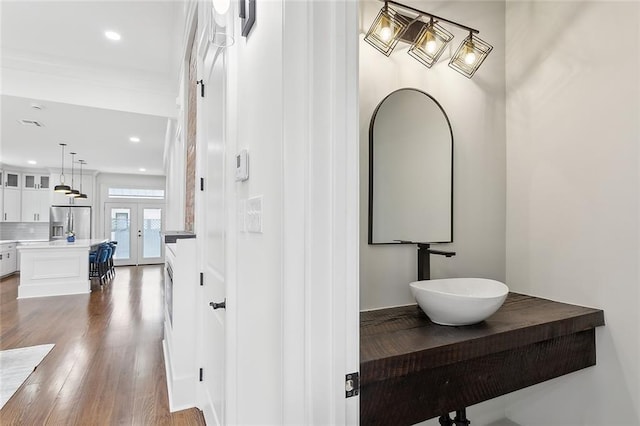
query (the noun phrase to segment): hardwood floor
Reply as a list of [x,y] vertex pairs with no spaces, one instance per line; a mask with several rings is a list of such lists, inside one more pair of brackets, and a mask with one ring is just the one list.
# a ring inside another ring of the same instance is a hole
[[17,300],[18,275],[0,280],[0,350],[51,343],[56,345],[0,412],[0,425],[205,425],[203,415],[197,408],[170,414],[169,409],[162,348],[163,324],[162,265],[139,267],[118,267],[115,279],[101,287],[97,282],[92,282],[92,293],[85,295],[47,297]]

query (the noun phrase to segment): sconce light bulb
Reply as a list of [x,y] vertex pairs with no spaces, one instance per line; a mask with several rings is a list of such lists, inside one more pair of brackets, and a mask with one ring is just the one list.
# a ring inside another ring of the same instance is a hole
[[386,43],[392,39],[393,35],[393,29],[391,21],[387,15],[381,15],[379,35],[382,41]]
[[471,65],[475,63],[476,59],[476,56],[474,52],[472,51],[470,51],[466,53],[464,57],[464,60],[467,65]]
[[230,0],[213,0],[213,6],[216,13],[222,15],[226,14],[229,9],[230,5]]
[[437,44],[435,40],[428,40],[426,44],[426,51],[431,54],[435,53],[437,49]]
[[388,26],[383,26],[380,31],[380,35],[381,39],[385,42],[389,41],[392,37],[393,32],[391,28]]

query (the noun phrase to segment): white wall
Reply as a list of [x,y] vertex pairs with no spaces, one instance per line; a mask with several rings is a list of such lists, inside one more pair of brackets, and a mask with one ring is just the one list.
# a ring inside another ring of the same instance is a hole
[[[281,1],[258,2],[256,14],[258,18],[248,38],[239,36],[240,28],[236,30],[236,43],[231,50],[230,89],[227,99],[236,99],[230,106],[229,117],[236,143],[227,147],[231,154],[245,148],[249,151],[250,175],[248,182],[236,183],[235,204],[254,196],[263,195],[263,230],[262,234],[241,232],[230,238],[236,238],[237,264],[235,290],[237,305],[234,313],[236,318],[235,339],[237,355],[237,412],[236,424],[281,424],[283,396],[281,391],[283,375],[281,361],[282,335],[281,331],[282,295],[282,184],[283,154],[282,150],[283,128],[283,51],[283,5]],[[235,170],[230,164],[229,171]]]
[[[452,125],[454,142],[454,243],[437,246],[442,249],[456,251],[456,257],[432,256],[432,278],[473,276],[505,280],[505,175],[504,2],[411,2],[412,6],[455,20],[479,29],[481,38],[493,45],[494,49],[471,81],[447,66],[447,59],[428,69],[408,55],[405,48],[385,57],[363,40],[364,34],[382,5],[377,1],[361,1],[360,77],[360,242],[361,309],[368,309],[414,303],[409,291],[408,283],[417,279],[417,251],[415,246],[368,246],[367,241],[368,170],[368,150],[369,123],[373,110],[386,95],[399,88],[410,87],[421,89],[438,100],[446,112]],[[452,43],[454,50],[467,34],[460,30],[452,29],[455,37]]]
[[597,331],[597,366],[510,395],[509,418],[523,425],[640,425],[640,357],[639,228],[640,169],[639,165],[640,115],[640,4],[636,2],[582,2],[508,2],[506,20],[507,57],[507,280],[512,290],[567,302],[603,308],[607,325]]

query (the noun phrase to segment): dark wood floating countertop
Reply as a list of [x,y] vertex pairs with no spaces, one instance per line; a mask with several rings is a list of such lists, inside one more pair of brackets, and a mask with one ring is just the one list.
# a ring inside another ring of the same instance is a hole
[[492,316],[479,324],[459,327],[440,326],[432,323],[417,305],[398,307],[360,313],[360,346],[361,424],[409,425],[450,412],[596,364],[595,327],[604,325],[604,314],[602,310],[567,304],[510,292],[502,308]]

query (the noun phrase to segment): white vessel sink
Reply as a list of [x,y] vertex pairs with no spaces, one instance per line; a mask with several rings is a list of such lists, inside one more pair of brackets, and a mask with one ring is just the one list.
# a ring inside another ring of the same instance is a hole
[[454,326],[468,325],[480,322],[487,318],[497,311],[505,300],[508,293],[508,287],[503,283],[495,280],[476,278],[453,278],[449,279],[424,280],[410,283],[410,289],[419,306],[435,324]]

